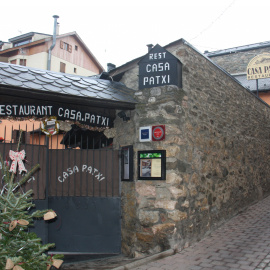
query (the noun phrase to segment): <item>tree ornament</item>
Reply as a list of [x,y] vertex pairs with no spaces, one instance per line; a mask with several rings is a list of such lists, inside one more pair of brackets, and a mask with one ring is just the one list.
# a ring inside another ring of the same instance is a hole
[[13,269],[14,270],[24,270],[21,266],[17,265],[15,265]]
[[11,259],[8,258],[7,260],[5,269],[9,269],[7,270],[13,269],[14,265],[14,264]]
[[54,211],[50,211],[45,214],[44,215],[44,220],[49,220],[54,219],[57,215]]
[[59,269],[63,262],[63,260],[55,259],[54,258],[52,262],[54,263],[52,265],[58,269]]
[[19,224],[25,226],[29,225],[29,222],[26,220],[21,219],[17,221],[18,223]]
[[19,170],[19,174],[21,174],[23,170],[24,171],[27,172],[27,171],[24,165],[23,161],[26,155],[24,150],[20,151],[21,152],[16,152],[12,150],[9,151],[9,156],[12,161],[12,163],[9,171],[15,173],[16,173],[17,168],[17,164],[18,164]]
[[17,220],[13,220],[13,222],[12,220],[9,227],[9,231],[13,231],[17,225],[18,221]]

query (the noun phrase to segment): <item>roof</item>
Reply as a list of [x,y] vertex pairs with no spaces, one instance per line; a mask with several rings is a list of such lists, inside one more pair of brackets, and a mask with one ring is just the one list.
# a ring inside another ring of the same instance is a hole
[[257,90],[256,80],[247,80],[247,75],[245,74],[238,74],[233,76],[240,82],[240,84],[243,86],[253,92],[259,91],[260,92],[265,92],[270,91],[270,78],[260,79],[258,81],[258,88]]
[[38,69],[5,63],[0,62],[0,90],[12,87],[14,90],[28,90],[33,93],[52,94],[64,97],[79,98],[84,101],[90,101],[94,103],[106,102],[110,107],[120,108],[124,107],[128,109],[133,109],[137,103],[133,97],[135,91],[126,87],[123,83],[115,82],[108,80],[102,79],[98,76],[87,77],[83,76],[78,76]]
[[253,44],[236,47],[226,49],[210,52],[206,51],[204,54],[208,57],[212,57],[224,55],[239,52],[246,51],[250,50],[259,49],[267,47],[270,47],[270,41],[265,41],[267,42],[262,42]]
[[77,33],[76,31],[72,31],[74,32],[65,33],[67,34],[58,35],[57,34],[56,39],[62,38],[68,36],[75,36],[80,43],[83,48],[84,46],[84,48],[86,51],[97,65],[99,66],[101,71],[100,72],[104,71],[104,69],[97,59],[86,45]]
[[30,33],[23,34],[9,39],[9,42],[13,42],[22,40],[24,39],[33,37],[36,34],[38,34],[50,37],[52,37],[52,35],[42,33],[34,32],[28,32]]

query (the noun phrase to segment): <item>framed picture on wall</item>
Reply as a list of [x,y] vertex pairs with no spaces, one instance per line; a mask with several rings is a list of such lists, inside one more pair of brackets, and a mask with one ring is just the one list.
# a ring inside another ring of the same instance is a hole
[[138,179],[141,180],[166,180],[166,150],[151,150],[147,151],[138,151]]

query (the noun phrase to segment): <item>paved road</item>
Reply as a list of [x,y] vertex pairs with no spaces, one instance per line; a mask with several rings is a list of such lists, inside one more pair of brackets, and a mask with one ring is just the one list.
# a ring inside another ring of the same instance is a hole
[[249,207],[247,210],[233,218],[224,225],[203,240],[191,247],[186,249],[181,252],[157,261],[151,262],[132,269],[137,270],[224,270],[270,270],[270,196],[263,200]]

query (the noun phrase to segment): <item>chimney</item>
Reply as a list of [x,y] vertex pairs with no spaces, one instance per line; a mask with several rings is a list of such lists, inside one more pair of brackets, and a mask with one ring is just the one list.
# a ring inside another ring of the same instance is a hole
[[151,52],[149,51],[153,48],[153,44],[149,44],[147,45],[148,49],[148,52]]
[[54,47],[55,47],[56,41],[57,24],[57,19],[60,17],[57,15],[55,15],[53,16],[54,20],[54,26],[53,37],[52,44],[48,51],[47,69],[47,70],[51,70],[51,53]]
[[60,25],[57,21],[56,32],[57,37],[59,34]]
[[107,72],[109,72],[113,69],[116,68],[116,65],[115,65],[111,63],[107,63]]

